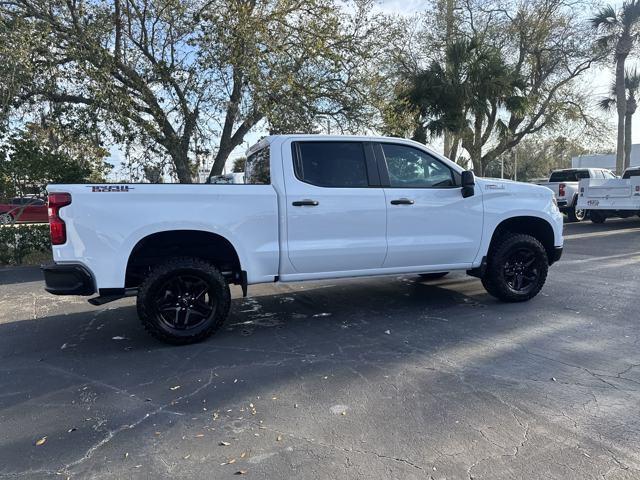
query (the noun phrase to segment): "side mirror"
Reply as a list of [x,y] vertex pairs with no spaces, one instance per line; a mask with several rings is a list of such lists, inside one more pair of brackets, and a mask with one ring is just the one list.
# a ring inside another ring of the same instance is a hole
[[474,195],[475,177],[473,171],[463,171],[461,175],[462,194],[463,198],[466,198]]

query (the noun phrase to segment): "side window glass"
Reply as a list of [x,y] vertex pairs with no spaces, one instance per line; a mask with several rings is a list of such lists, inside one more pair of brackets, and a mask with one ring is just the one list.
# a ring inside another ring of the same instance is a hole
[[294,157],[296,177],[303,182],[322,187],[347,188],[369,187],[364,147],[361,142],[342,142],[326,141],[324,142],[297,142],[294,146],[294,151],[298,151]]
[[452,170],[440,161],[417,149],[403,145],[387,144],[381,144],[386,159],[391,187],[400,188],[435,188],[454,187],[455,183]]
[[246,184],[263,184],[267,185],[270,184],[270,148],[268,146],[254,153],[247,158],[245,166],[245,175],[244,180]]

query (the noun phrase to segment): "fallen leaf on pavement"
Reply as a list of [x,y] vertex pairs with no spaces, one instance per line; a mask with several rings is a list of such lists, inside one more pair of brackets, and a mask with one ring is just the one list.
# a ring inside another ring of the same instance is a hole
[[230,443],[225,441],[221,441],[219,445],[222,446],[229,446],[230,444]]
[[240,470],[236,472],[235,471],[235,475],[243,475],[247,473],[248,472],[244,470]]
[[281,441],[282,440],[282,436],[280,435],[278,435],[276,439],[277,441]]
[[237,461],[235,460],[237,459],[233,458],[231,459],[226,463],[231,464],[233,464]]
[[44,436],[36,441],[35,444],[37,446],[41,446],[45,444],[47,440],[47,436]]
[[111,340],[117,340],[115,341],[123,340],[127,340],[127,338],[123,336],[115,336],[111,338],[113,339]]
[[182,386],[178,385],[176,386],[170,387],[170,390],[174,391],[180,388]]

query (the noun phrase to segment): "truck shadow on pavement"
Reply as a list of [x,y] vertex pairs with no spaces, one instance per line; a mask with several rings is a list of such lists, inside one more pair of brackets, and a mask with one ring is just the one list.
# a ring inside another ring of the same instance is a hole
[[[252,298],[234,298],[230,318],[217,334],[200,345],[170,347],[154,340],[140,326],[131,299],[95,308],[81,302],[34,294],[33,307],[24,305],[0,324],[0,459],[0,474],[37,478],[61,472],[78,476],[100,473],[115,478],[138,476],[170,478],[178,472],[194,479],[225,471],[221,465],[231,456],[218,445],[224,440],[234,445],[234,455],[285,455],[285,446],[330,457],[353,446],[376,454],[377,461],[389,456],[403,478],[419,478],[434,466],[449,478],[467,478],[468,467],[483,472],[480,459],[494,457],[492,479],[513,468],[506,459],[529,447],[532,457],[556,444],[559,462],[570,463],[586,477],[604,465],[640,468],[636,447],[640,439],[640,425],[628,421],[637,412],[639,379],[628,366],[640,362],[634,343],[625,339],[634,305],[621,305],[614,317],[602,311],[582,311],[590,293],[571,299],[552,294],[559,286],[552,280],[540,296],[526,304],[500,304],[485,293],[478,280],[457,273],[436,282],[423,282],[415,275],[251,288]],[[269,470],[270,465],[238,461],[270,478],[286,478],[290,472]],[[47,436],[46,448],[35,448],[35,440]],[[462,452],[457,456],[441,455],[445,452]],[[185,464],[192,455],[199,463]]]

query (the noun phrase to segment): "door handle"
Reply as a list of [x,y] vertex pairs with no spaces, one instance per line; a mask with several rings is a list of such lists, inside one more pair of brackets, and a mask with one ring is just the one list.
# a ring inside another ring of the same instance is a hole
[[409,199],[405,198],[401,198],[401,199],[392,200],[390,203],[393,205],[412,205],[415,203],[414,200]]
[[292,202],[293,207],[294,206],[318,206],[319,202],[314,200],[306,199],[305,200]]

